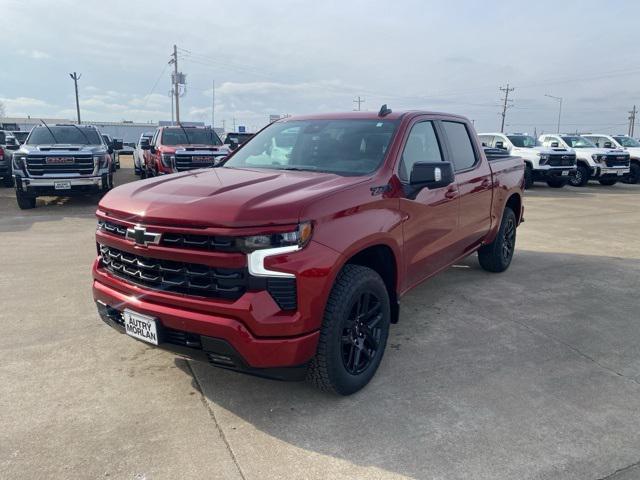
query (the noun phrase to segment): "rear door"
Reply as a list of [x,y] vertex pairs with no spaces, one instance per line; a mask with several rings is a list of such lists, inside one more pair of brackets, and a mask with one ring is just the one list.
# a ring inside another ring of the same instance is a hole
[[[404,251],[406,270],[406,288],[413,286],[450,263],[455,255],[451,250],[451,246],[455,242],[458,225],[458,197],[456,184],[447,187],[432,189],[422,189],[415,195],[408,195],[400,199],[400,208],[406,218],[403,223]],[[416,162],[433,162],[444,161],[444,143],[435,121],[425,117],[419,117],[410,124],[398,165],[398,176],[404,185],[408,186],[411,169]]]
[[476,247],[483,239],[490,230],[491,222],[491,210],[493,191],[491,170],[488,163],[482,156],[477,144],[473,139],[475,134],[468,123],[461,120],[442,120],[440,124],[445,135],[446,143],[446,158],[454,165],[455,175],[459,198],[459,222],[457,240],[454,250],[462,255]]

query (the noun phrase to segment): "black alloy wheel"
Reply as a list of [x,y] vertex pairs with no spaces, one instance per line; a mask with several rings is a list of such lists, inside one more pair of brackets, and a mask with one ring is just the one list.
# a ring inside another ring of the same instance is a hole
[[358,375],[366,370],[378,354],[382,332],[381,321],[383,317],[381,302],[374,291],[369,290],[361,293],[354,303],[350,313],[343,323],[341,352],[343,364],[347,372],[353,375]]

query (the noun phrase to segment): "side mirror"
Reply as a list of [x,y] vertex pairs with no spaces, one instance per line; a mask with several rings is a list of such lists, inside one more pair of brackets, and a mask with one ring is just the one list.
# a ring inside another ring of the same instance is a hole
[[447,186],[454,182],[454,170],[452,164],[448,162],[437,161],[439,162],[418,162],[414,164],[411,171],[409,184],[410,190],[406,195],[410,198],[414,198],[417,193],[424,188],[431,189],[439,188]]
[[142,138],[140,142],[140,147],[143,149],[149,149],[150,147],[150,140],[147,138]]
[[504,149],[505,149],[504,147],[504,143],[502,141],[499,141],[495,142],[495,148]]
[[112,148],[115,150],[122,150],[123,148],[123,143],[122,139],[114,139],[112,143]]
[[610,142],[605,142],[604,144],[604,148],[613,148],[612,143]]
[[550,147],[553,148],[557,148],[559,147],[559,143],[557,142],[551,142]]

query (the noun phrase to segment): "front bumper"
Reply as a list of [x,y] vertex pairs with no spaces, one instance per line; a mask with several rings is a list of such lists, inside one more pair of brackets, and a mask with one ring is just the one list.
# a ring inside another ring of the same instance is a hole
[[[104,173],[100,176],[82,177],[71,177],[67,178],[49,177],[33,178],[35,177],[25,177],[21,175],[14,175],[15,181],[16,189],[22,193],[35,196],[44,195],[60,195],[64,196],[77,194],[96,193],[102,190],[108,185],[108,173]],[[71,188],[65,189],[56,189],[57,182],[68,182]]]
[[534,180],[538,180],[543,181],[553,179],[559,179],[563,178],[568,180],[570,178],[576,175],[576,166],[568,166],[566,167],[557,167],[542,169],[537,169],[533,170]]
[[[296,339],[290,339],[279,342],[280,356],[285,348],[290,358],[290,363],[283,367],[255,367],[250,365],[245,358],[230,342],[223,338],[203,335],[169,327],[166,320],[157,320],[157,326],[159,337],[158,347],[184,357],[199,361],[206,362],[218,367],[258,376],[281,380],[301,380],[305,378],[309,361],[299,360],[300,355],[295,353],[304,351],[310,348],[315,352],[318,336],[318,332]],[[104,322],[122,334],[125,333],[122,311],[100,300],[96,300],[99,315]],[[263,352],[267,357],[274,349],[275,341],[271,340],[270,344],[253,338],[250,342],[243,342],[254,352]]]
[[599,166],[592,169],[592,176],[596,178],[606,178],[617,177],[621,178],[629,173],[630,169],[630,166],[618,167],[613,167]]

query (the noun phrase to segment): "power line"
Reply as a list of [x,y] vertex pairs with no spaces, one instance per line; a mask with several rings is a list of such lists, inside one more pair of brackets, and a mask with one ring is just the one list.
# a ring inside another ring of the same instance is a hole
[[509,88],[509,83],[507,83],[506,87],[499,87],[499,90],[505,93],[504,98],[501,100],[504,102],[501,116],[502,116],[501,130],[499,131],[504,132],[504,127],[507,108],[513,106],[509,104],[509,98],[508,98],[510,91],[511,93],[514,89],[513,87]]

